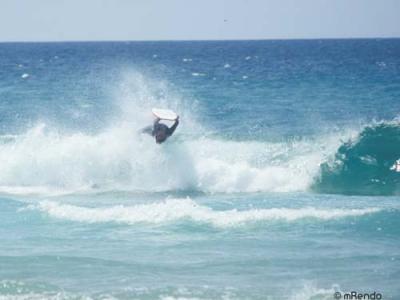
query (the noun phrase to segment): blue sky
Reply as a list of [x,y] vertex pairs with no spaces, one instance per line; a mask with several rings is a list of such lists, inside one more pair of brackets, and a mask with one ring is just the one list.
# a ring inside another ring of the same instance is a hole
[[188,40],[221,39],[262,39],[360,37],[400,37],[400,0],[200,0],[196,1],[190,0],[0,0],[0,41],[54,41],[77,40]]

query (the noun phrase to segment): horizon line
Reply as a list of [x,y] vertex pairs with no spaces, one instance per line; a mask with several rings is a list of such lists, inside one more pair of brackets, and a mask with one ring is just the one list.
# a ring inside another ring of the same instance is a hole
[[0,41],[0,44],[13,43],[90,43],[113,42],[174,42],[225,42],[258,41],[292,41],[315,40],[367,40],[390,39],[400,39],[400,36],[392,36],[376,37],[370,36],[372,37],[332,37],[310,38],[249,38],[227,39],[147,39],[128,40],[120,39],[115,39],[93,40],[18,40]]

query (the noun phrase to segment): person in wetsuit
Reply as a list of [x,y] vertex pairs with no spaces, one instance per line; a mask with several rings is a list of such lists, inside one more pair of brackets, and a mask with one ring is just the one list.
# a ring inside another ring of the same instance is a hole
[[143,129],[143,132],[147,133],[153,136],[158,144],[162,143],[169,137],[173,134],[179,124],[179,116],[178,116],[174,124],[170,127],[162,123],[160,123],[160,119],[156,118],[152,127],[150,126]]

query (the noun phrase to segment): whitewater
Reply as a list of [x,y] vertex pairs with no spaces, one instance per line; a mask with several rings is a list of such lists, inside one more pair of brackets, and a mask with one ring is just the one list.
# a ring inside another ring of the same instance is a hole
[[[7,141],[0,146],[0,160],[2,167],[0,178],[0,190],[18,192],[43,191],[66,193],[76,191],[125,190],[155,192],[180,190],[230,193],[234,192],[289,191],[306,191],[319,170],[319,165],[340,146],[340,138],[325,145],[322,141],[296,141],[285,143],[272,143],[252,141],[236,142],[207,137],[187,138],[172,142],[160,147],[150,138],[140,133],[140,129],[129,123],[92,135],[80,133],[64,134],[49,129],[43,124],[38,125],[19,136],[7,137]],[[181,127],[186,126],[183,120]]]

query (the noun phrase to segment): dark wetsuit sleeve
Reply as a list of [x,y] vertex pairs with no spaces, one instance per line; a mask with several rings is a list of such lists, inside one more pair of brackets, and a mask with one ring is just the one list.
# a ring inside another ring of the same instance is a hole
[[168,129],[168,135],[171,136],[174,132],[179,124],[179,119],[175,120],[175,122],[172,127]]

